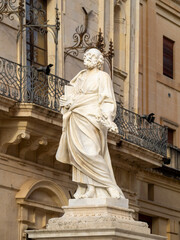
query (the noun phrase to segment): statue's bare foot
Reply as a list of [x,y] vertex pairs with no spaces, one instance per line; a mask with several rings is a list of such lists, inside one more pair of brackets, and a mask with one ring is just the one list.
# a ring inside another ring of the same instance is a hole
[[108,188],[107,189],[108,192],[112,198],[121,198],[125,199],[124,194],[123,195],[122,190],[120,193],[117,189],[110,187]]
[[88,185],[87,192],[86,190],[85,194],[82,195],[82,198],[93,198],[95,193],[95,187],[91,185]]
[[74,195],[74,198],[77,199],[79,199],[83,197],[81,196],[85,193],[86,187],[85,186],[78,185],[78,187]]
[[74,195],[73,195],[75,199],[80,199],[82,197],[80,196],[82,195],[78,194],[77,190]]

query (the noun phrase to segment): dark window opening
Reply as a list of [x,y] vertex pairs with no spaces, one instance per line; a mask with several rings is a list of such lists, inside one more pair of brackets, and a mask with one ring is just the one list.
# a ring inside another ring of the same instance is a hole
[[163,73],[164,75],[169,77],[169,78],[173,79],[173,51],[174,41],[171,40],[164,36],[163,37]]
[[[29,66],[33,66],[37,67],[42,66],[46,66],[47,64],[47,31],[46,31],[42,34],[40,31],[40,27],[33,27],[33,29],[27,26],[26,31],[26,43],[27,61],[27,65]],[[32,25],[37,25],[37,23],[40,25],[47,21],[46,17],[47,18],[46,14],[41,14],[41,11],[38,15],[38,9],[41,8],[44,13],[46,13],[47,7],[47,1],[43,0],[26,0],[26,24]]]
[[173,142],[174,136],[174,132],[176,131],[170,128],[168,128],[168,143],[172,145],[174,145],[174,140]]
[[152,232],[152,217],[150,216],[145,215],[141,214],[139,214],[139,221],[144,222],[146,222],[147,223],[149,228],[150,228],[151,234]]
[[148,184],[148,200],[153,201],[154,201],[154,184]]

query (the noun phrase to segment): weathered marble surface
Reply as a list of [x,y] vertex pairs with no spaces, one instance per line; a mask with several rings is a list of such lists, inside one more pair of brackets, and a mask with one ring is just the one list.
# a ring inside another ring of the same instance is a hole
[[109,131],[118,133],[118,129],[116,125],[113,121],[116,114],[116,102],[111,77],[105,72],[100,70],[104,60],[102,53],[96,49],[89,49],[84,55],[84,64],[86,68],[78,73],[70,82],[70,86],[66,86],[64,95],[60,98],[61,109],[63,116],[63,130],[60,141],[59,147],[56,154],[56,159],[61,162],[72,165],[72,180],[78,184],[78,188],[74,196],[76,199],[85,198],[101,198],[105,197],[118,198],[125,198],[114,177],[110,156],[107,143],[107,132]]
[[139,223],[133,220],[132,216],[133,210],[128,209],[128,200],[124,199],[120,200],[119,199],[107,198],[98,199],[94,198],[95,199],[73,199],[69,200],[69,206],[63,207],[65,214],[60,218],[50,219],[47,226],[47,230],[58,230],[67,228],[68,229],[85,229],[92,228],[97,229],[95,228],[119,227],[119,224],[123,225],[128,228],[130,222],[134,226],[138,225],[142,228],[141,231],[144,232],[149,232],[149,230],[146,223]]
[[127,208],[122,208],[127,204],[124,199],[120,200],[109,198],[103,199],[91,199],[69,200],[69,206],[63,207],[65,212],[62,218],[58,218],[50,219],[47,226],[47,230],[32,231],[28,231],[28,237],[32,239],[40,240],[69,239],[67,240],[76,239],[92,239],[97,240],[101,239],[115,240],[113,239],[124,240],[130,239],[137,240],[165,240],[165,238],[163,237],[150,234],[150,230],[146,223],[142,222],[136,221],[131,217],[134,211]]
[[68,207],[77,207],[81,206],[88,207],[100,207],[105,205],[106,206],[119,207],[124,208],[128,208],[129,202],[129,200],[127,199],[122,199],[104,198],[88,198],[84,199],[69,199],[69,203]]

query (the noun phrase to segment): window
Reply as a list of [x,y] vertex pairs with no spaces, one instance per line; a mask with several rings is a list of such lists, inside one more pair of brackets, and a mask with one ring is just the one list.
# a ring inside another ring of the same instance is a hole
[[154,184],[148,184],[148,200],[153,201],[154,201]]
[[[26,41],[27,61],[27,65],[30,66],[35,66],[37,67],[42,66],[46,66],[47,64],[47,34],[46,30],[44,34],[40,33],[40,27],[32,27],[34,28],[27,27],[26,32]],[[26,24],[29,25],[39,25],[44,24],[45,21],[46,23],[46,14],[47,4],[45,0],[26,0]]]
[[168,128],[168,143],[172,145],[174,145],[173,138],[174,140],[174,132],[176,131],[170,128]]
[[163,39],[163,73],[164,75],[169,77],[169,78],[173,79],[173,51],[174,41],[171,40],[164,36]]
[[152,222],[153,218],[150,216],[145,215],[143,214],[139,214],[139,221],[146,222],[147,223],[149,228],[150,228],[151,234],[152,232]]

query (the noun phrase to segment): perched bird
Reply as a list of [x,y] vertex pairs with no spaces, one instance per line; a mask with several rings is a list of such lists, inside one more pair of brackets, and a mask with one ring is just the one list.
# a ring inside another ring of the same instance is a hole
[[148,114],[150,115],[142,115],[141,118],[146,119],[149,123],[153,123],[155,119],[154,115],[156,114],[153,113]]
[[41,67],[37,68],[38,73],[39,72],[43,72],[47,75],[49,75],[51,70],[51,68],[53,65],[54,64],[50,64],[44,67]]

